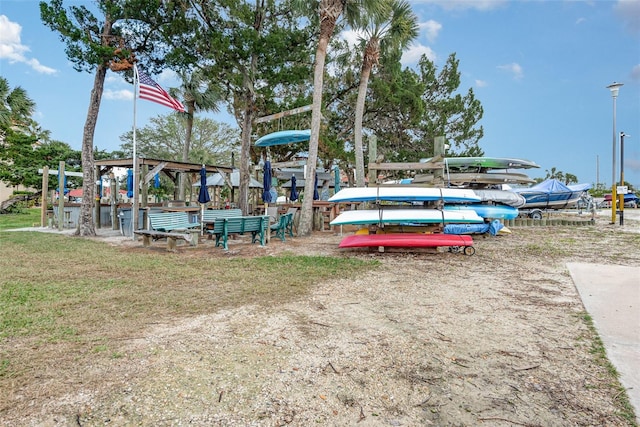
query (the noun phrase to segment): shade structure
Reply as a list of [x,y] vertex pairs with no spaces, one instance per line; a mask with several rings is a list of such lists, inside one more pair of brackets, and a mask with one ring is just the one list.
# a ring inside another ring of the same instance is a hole
[[278,145],[284,145],[308,141],[311,133],[310,129],[305,130],[285,130],[271,133],[263,136],[256,141],[255,146],[260,147],[266,147]]
[[198,202],[202,204],[206,204],[210,201],[210,197],[208,192],[207,183],[206,169],[204,166],[200,171],[200,189],[198,197]]
[[290,198],[291,201],[295,201],[298,200],[299,196],[297,190],[297,184],[295,175],[293,175],[291,179],[291,183]]
[[[227,185],[224,176],[220,173],[215,173],[207,177],[206,184],[209,187],[222,187]],[[237,188],[239,187],[239,172],[234,170],[229,176],[229,180],[232,187]],[[262,183],[251,177],[250,178],[249,188],[263,188]],[[201,186],[199,181],[193,184],[194,187]]]
[[315,178],[314,187],[313,200],[319,200],[318,185],[318,176],[316,171]]
[[[296,179],[296,188],[298,192],[298,194],[300,193],[301,189],[303,190],[307,182],[303,179]],[[292,180],[290,180],[280,185],[280,187],[288,189],[290,189],[292,185]],[[321,180],[320,176],[319,175],[317,186],[318,188],[322,188],[324,184],[325,181]],[[334,184],[333,180],[332,180],[328,182],[328,186],[329,188],[333,188]]]
[[127,197],[132,199],[133,195],[133,191],[134,183],[133,176],[133,172],[131,169],[127,170]]
[[262,198],[265,203],[269,203],[272,202],[271,197],[271,191],[270,193],[272,175],[271,170],[271,163],[267,160],[264,165],[263,176],[263,194]]

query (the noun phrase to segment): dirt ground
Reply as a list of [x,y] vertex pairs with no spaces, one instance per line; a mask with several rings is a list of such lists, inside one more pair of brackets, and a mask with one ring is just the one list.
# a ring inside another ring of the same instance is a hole
[[[340,279],[316,284],[309,298],[270,307],[245,306],[193,318],[151,319],[136,336],[122,342],[121,355],[107,364],[79,365],[71,372],[58,372],[52,359],[50,369],[27,388],[12,392],[12,407],[2,410],[0,425],[77,426],[178,426],[182,425],[259,426],[423,426],[626,426],[634,424],[618,415],[620,392],[607,369],[592,352],[594,335],[584,320],[584,308],[565,265],[568,261],[640,266],[639,220],[627,219],[623,230],[600,218],[596,226],[517,227],[509,235],[474,237],[476,254],[414,252],[343,251],[337,248],[342,236],[328,232],[282,242],[274,241],[265,248],[232,241],[228,253],[206,241],[196,248],[178,247],[183,256],[256,256],[283,251],[379,259],[381,266],[351,281]],[[138,250],[141,243],[121,238],[103,238],[107,243],[120,245],[125,250]]]

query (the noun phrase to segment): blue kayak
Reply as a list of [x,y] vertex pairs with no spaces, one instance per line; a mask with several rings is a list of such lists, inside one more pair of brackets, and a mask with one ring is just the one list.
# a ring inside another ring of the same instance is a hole
[[518,215],[518,209],[512,206],[500,205],[472,204],[463,204],[459,205],[445,205],[444,210],[473,210],[481,217],[487,219],[515,219]]
[[263,136],[256,141],[255,146],[260,147],[266,147],[278,145],[285,145],[294,143],[307,142],[310,138],[310,128],[305,130],[289,130],[274,132]]

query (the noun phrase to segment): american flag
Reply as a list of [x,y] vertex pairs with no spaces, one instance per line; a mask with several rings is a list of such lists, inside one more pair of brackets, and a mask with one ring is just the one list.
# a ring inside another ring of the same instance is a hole
[[185,112],[185,108],[183,104],[169,95],[163,88],[142,71],[139,71],[139,98],[158,103],[181,112]]

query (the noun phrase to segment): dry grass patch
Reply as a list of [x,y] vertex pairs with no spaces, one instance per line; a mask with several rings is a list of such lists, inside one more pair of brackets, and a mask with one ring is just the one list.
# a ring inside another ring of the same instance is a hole
[[[136,335],[137,331],[150,324],[217,311],[222,308],[248,304],[257,305],[281,304],[304,296],[312,285],[339,274],[343,277],[371,268],[377,262],[332,257],[283,255],[246,258],[229,258],[211,257],[203,252],[188,256],[157,251],[113,247],[93,240],[40,233],[22,232],[18,233],[0,233],[0,245],[4,249],[0,262],[0,333],[1,351],[0,380],[22,375],[17,366],[37,365],[47,361],[42,357],[50,351],[56,351],[58,361],[65,359],[59,355],[74,345],[76,352],[92,352],[118,348],[116,342]],[[18,350],[25,344],[40,351],[24,353]]]

